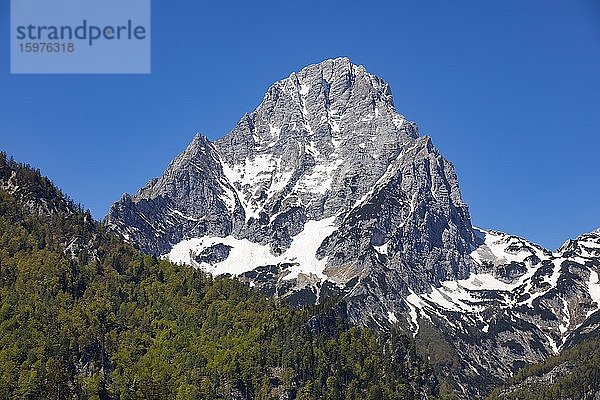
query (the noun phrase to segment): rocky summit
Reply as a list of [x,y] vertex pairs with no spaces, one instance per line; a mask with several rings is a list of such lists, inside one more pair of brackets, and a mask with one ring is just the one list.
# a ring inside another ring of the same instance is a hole
[[414,334],[426,349],[443,342],[449,363],[440,362],[438,367],[456,376],[450,380],[467,395],[475,396],[504,380],[526,363],[541,361],[568,343],[597,312],[600,301],[600,235],[597,231],[581,237],[552,252],[518,237],[472,227],[467,205],[462,200],[454,167],[433,145],[429,137],[419,135],[417,126],[396,111],[389,84],[344,57],[313,64],[272,85],[255,111],[245,115],[231,132],[213,143],[199,133],[159,178],[152,180],[135,195],[124,195],[111,209],[104,224],[147,253],[200,268],[212,274],[235,276],[273,296],[285,298],[295,305],[313,304],[332,297],[343,299],[345,317],[356,324],[386,329],[395,324]]

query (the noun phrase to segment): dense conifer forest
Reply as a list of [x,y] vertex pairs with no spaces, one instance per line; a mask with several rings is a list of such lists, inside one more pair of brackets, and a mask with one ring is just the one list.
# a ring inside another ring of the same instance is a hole
[[38,171],[10,160],[0,154],[0,399],[269,399],[282,398],[315,399],[412,399],[438,397],[439,385],[432,368],[418,355],[411,339],[396,331],[384,333],[349,326],[336,316],[335,305],[323,305],[296,310],[276,299],[270,299],[234,279],[210,277],[197,270],[140,254],[137,250],[110,234],[85,211],[65,196]]
[[562,352],[558,355],[549,358],[543,362],[526,367],[509,380],[505,388],[498,388],[489,396],[489,400],[523,400],[596,399],[595,394],[600,386],[600,339],[592,338]]

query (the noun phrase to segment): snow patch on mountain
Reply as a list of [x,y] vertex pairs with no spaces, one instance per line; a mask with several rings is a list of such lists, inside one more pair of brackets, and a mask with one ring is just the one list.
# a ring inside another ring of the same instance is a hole
[[[537,312],[547,312],[549,305],[559,303],[551,309],[557,312],[558,321],[555,326],[539,326],[552,352],[557,353],[570,334],[580,326],[585,319],[600,309],[600,284],[598,271],[592,266],[597,265],[597,256],[590,254],[589,250],[599,247],[600,237],[595,234],[583,235],[575,241],[570,241],[558,251],[553,253],[521,238],[494,231],[478,229],[478,236],[482,243],[471,252],[471,256],[481,267],[490,271],[471,274],[467,279],[442,281],[440,287],[432,287],[428,293],[416,294],[412,291],[405,299],[414,333],[418,332],[418,318],[430,319],[434,316],[446,321],[450,325],[456,324],[455,313],[462,315],[462,319],[479,321],[478,326],[483,333],[487,333],[491,326],[484,315],[489,315],[489,309],[504,310],[513,318],[534,319]],[[574,264],[585,278],[581,288],[591,300],[584,316],[574,314],[570,304],[570,294],[559,288],[559,283],[572,278],[573,271],[566,267]],[[544,299],[544,308],[540,309],[539,299]]]
[[343,297],[351,324],[386,327],[398,323],[418,333],[423,322],[444,336],[457,352],[466,373],[506,378],[524,363],[539,361],[561,347],[566,337],[600,306],[600,235],[592,233],[568,242],[554,253],[516,236],[472,227],[468,209],[461,197],[457,176],[451,163],[443,158],[427,136],[419,136],[417,126],[396,112],[388,83],[342,57],[307,67],[272,85],[255,111],[244,115],[232,131],[213,143],[199,135],[159,178],[151,181],[134,196],[125,196],[111,208],[106,224],[147,253],[194,266],[215,275],[232,274],[269,295],[286,297],[294,304],[313,304],[325,296]]
[[[595,271],[591,269],[589,279],[587,283],[588,289],[589,289],[589,293],[592,299],[596,304],[597,308],[600,308],[600,285],[599,274]],[[595,310],[591,310],[588,313],[588,317],[595,312]]]
[[[260,154],[256,156],[244,159],[243,162],[232,167],[225,163],[223,165],[223,170],[224,174],[228,180],[237,190],[245,210],[247,220],[251,217],[257,218],[262,208],[264,201],[287,185],[292,175],[293,171],[282,164],[282,159],[269,154]],[[227,198],[234,198],[233,193]]]
[[[290,264],[285,280],[297,278],[301,274],[315,277],[322,281],[326,280],[327,276],[323,273],[326,265],[327,258],[318,259],[316,255],[318,249],[325,238],[335,231],[336,227],[334,224],[335,216],[317,221],[308,221],[305,225],[303,231],[294,237],[291,245],[283,254],[276,256],[271,251],[270,246],[257,243],[244,239],[238,239],[231,235],[224,237],[206,237],[188,239],[177,243],[165,257],[174,263],[191,265],[200,268],[213,275],[230,274],[236,276],[255,269],[260,266]],[[225,259],[214,263],[204,262],[199,262],[198,258],[208,249],[218,245],[225,246],[230,249]]]
[[299,192],[319,194],[324,194],[331,189],[331,185],[333,180],[333,174],[343,162],[341,159],[335,159],[329,163],[315,165],[310,172],[299,179],[294,188]]

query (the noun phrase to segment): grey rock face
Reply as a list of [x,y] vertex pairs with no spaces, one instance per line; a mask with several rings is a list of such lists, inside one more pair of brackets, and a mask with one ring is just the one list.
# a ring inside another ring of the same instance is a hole
[[325,240],[318,253],[324,256],[329,255],[326,275],[331,279],[344,282],[356,276],[370,276],[375,269],[388,276],[384,271],[392,267],[398,275],[399,281],[391,287],[408,287],[417,292],[426,292],[431,284],[438,286],[440,281],[466,278],[474,266],[468,254],[475,241],[469,217],[467,206],[462,203],[455,174],[450,163],[441,157],[428,138],[420,138],[404,148],[389,165],[385,174],[366,197],[348,213],[340,217],[340,227]]
[[414,331],[418,338],[423,327],[432,326],[456,349],[465,365],[457,371],[459,382],[480,382],[468,388],[467,394],[475,398],[485,393],[485,389],[500,384],[517,370],[529,363],[538,362],[588,337],[597,335],[600,300],[600,283],[598,279],[600,271],[600,235],[596,233],[585,234],[567,243],[555,252],[551,252],[521,238],[493,231],[478,231],[481,244],[470,254],[481,270],[470,275],[467,279],[443,282],[428,293],[409,295],[406,300],[411,310]]
[[[49,179],[42,177],[35,177],[31,172],[26,169],[20,168],[17,163],[11,162],[7,162],[3,159],[0,159],[0,189],[15,197],[22,204],[33,213],[43,216],[61,216],[67,218],[76,214],[76,205],[63,198],[55,187],[51,185]],[[37,182],[38,178],[41,182]]]
[[164,254],[172,245],[188,238],[206,235],[214,235],[225,236],[239,229],[243,223],[244,213],[236,193],[223,175],[222,166],[214,146],[203,135],[197,135],[187,149],[171,163],[161,178],[152,180],[134,196],[125,195],[111,209],[106,221],[109,227],[137,245],[145,252],[156,255]]
[[[309,66],[272,86],[257,109],[244,117],[233,131],[213,144],[199,136],[169,167],[162,177],[152,181],[134,196],[125,195],[111,210],[106,221],[109,226],[135,243],[144,251],[157,255],[169,253],[174,245],[187,239],[206,236],[224,237],[228,235],[267,247],[274,256],[284,255],[308,222],[333,218],[334,234],[308,251],[315,252],[317,259],[326,260],[326,276],[341,289],[357,275],[369,275],[371,270],[394,266],[398,271],[399,284],[419,292],[444,279],[466,277],[470,269],[470,259],[463,255],[475,242],[466,205],[462,202],[453,166],[441,157],[428,138],[418,137],[416,126],[395,111],[389,84],[344,57]],[[375,248],[386,244],[389,254],[381,255]],[[274,286],[287,272],[283,271],[274,278]],[[262,265],[258,259],[256,265],[245,265],[249,271]],[[302,279],[315,286],[323,280]],[[205,249],[189,249],[199,255]]]
[[[54,186],[48,178],[44,177],[29,167],[25,167],[13,161],[7,161],[4,156],[0,154],[0,191],[4,191],[15,198],[18,202],[39,218],[48,222],[52,225],[56,221],[84,226],[88,228],[95,227],[96,223],[89,212],[83,212],[81,207],[65,196]],[[98,234],[85,235],[74,230],[70,235],[66,235],[60,240],[64,254],[78,262],[84,262],[98,259],[97,247]]]
[[453,348],[462,364],[456,383],[468,396],[480,396],[488,386],[500,382],[526,363],[539,361],[554,353],[577,333],[600,304],[598,232],[567,243],[555,254],[515,236],[472,228],[467,206],[462,201],[456,174],[451,163],[442,157],[429,138],[419,136],[415,125],[396,112],[389,84],[343,57],[306,67],[271,86],[257,109],[243,117],[230,133],[212,143],[199,134],[159,179],[155,179],[133,196],[126,195],[111,208],[105,224],[148,253],[201,268],[213,274],[231,274],[273,296],[284,297],[296,305],[312,304],[332,295],[345,299],[345,316],[356,324],[385,328],[397,323],[418,337],[431,328]]

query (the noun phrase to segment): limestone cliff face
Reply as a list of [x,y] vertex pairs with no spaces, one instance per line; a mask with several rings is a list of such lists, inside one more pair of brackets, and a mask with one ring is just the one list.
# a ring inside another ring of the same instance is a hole
[[[428,137],[419,137],[415,125],[396,112],[389,84],[344,57],[312,65],[274,84],[255,111],[244,116],[232,132],[212,144],[199,134],[159,179],[155,179],[133,196],[126,195],[113,206],[107,218],[107,224],[147,252],[156,255],[170,254],[177,245],[175,260],[197,265],[195,258],[217,243],[199,245],[188,240],[206,237],[229,237],[235,241],[248,241],[256,251],[267,251],[276,265],[289,264],[287,268],[280,265],[265,284],[276,287],[283,284],[292,291],[304,285],[288,285],[291,278],[310,284],[310,291],[317,295],[323,285],[339,290],[352,290],[355,277],[367,278],[375,271],[392,268],[397,278],[393,283],[399,293],[408,294],[408,289],[421,292],[443,280],[467,277],[473,264],[467,253],[476,243],[467,208],[462,201],[455,173],[451,164],[441,156]],[[293,259],[297,254],[290,247],[301,232],[313,237],[306,227],[322,231],[324,220],[329,234],[301,248],[314,256],[306,263]],[[246,273],[269,264],[263,257],[248,257],[234,271]],[[218,257],[218,264],[227,263],[227,257]],[[204,265],[208,270],[215,265]],[[312,258],[319,261],[315,267]]]
[[203,269],[210,273],[234,275],[271,295],[283,297],[295,304],[313,303],[334,295],[344,299],[346,315],[353,323],[384,328],[398,323],[417,336],[421,329],[434,329],[453,346],[464,366],[456,385],[476,382],[464,391],[475,397],[480,389],[503,380],[525,363],[541,360],[558,350],[598,307],[600,301],[598,232],[583,236],[553,253],[518,237],[473,228],[452,164],[440,155],[429,137],[419,136],[417,126],[396,111],[389,84],[344,57],[309,66],[272,85],[255,111],[245,115],[231,132],[213,143],[199,134],[162,174],[133,196],[127,195],[113,205],[104,223],[146,252]]

